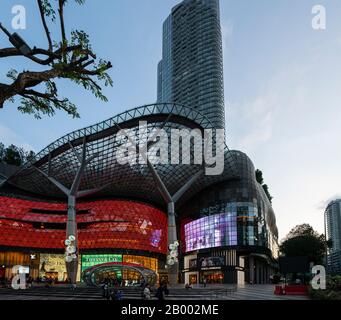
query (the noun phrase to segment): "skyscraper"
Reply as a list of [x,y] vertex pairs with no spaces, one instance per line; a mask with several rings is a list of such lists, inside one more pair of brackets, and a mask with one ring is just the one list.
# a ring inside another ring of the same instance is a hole
[[219,0],[185,0],[173,8],[170,15],[163,24],[163,50],[162,59],[158,66],[158,102],[172,102],[184,105],[196,109],[207,117],[212,123],[214,128],[225,128],[224,103],[223,72],[222,39],[220,17]]
[[327,239],[332,241],[332,246],[330,249],[330,253],[328,257],[328,264],[331,271],[333,273],[341,274],[341,199],[338,199],[329,203],[325,212],[326,225],[327,229]]

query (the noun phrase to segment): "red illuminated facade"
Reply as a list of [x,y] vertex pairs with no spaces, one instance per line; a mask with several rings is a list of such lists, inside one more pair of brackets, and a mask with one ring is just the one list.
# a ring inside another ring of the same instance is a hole
[[[79,250],[94,249],[109,249],[138,250],[162,254],[167,254],[167,219],[165,214],[160,210],[149,205],[132,201],[116,200],[100,200],[96,201],[77,203],[77,221],[79,232]],[[13,248],[46,249],[64,249],[65,231],[67,216],[67,206],[63,203],[54,203],[31,201],[7,197],[0,197],[0,247]]]

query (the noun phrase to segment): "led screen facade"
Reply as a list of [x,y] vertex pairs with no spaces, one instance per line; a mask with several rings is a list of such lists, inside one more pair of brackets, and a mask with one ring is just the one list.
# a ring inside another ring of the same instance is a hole
[[[77,222],[83,226],[78,231],[78,242],[80,250],[99,249],[128,249],[167,254],[167,217],[161,210],[146,204],[139,202],[119,200],[99,200],[88,202],[78,202],[77,207]],[[39,202],[0,196],[0,245],[7,248],[16,247],[34,249],[64,249],[64,245],[67,215],[67,204],[61,203]]]
[[185,234],[186,252],[202,249],[210,248],[215,247],[230,246],[237,245],[237,218],[236,213],[223,213],[219,214],[205,217],[188,223],[184,226]]

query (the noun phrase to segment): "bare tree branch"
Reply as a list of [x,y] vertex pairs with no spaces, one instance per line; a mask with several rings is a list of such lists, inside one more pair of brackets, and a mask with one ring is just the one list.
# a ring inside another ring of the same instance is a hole
[[66,36],[64,20],[64,0],[59,0],[59,7],[58,11],[59,13],[60,23],[62,38],[62,53],[64,62],[66,62],[66,55],[65,50],[67,41]]
[[45,32],[47,37],[49,48],[49,49],[47,50],[52,51],[53,48],[52,41],[50,34],[50,32],[47,25],[46,21],[45,16],[43,5],[41,1],[42,0],[37,0],[38,2],[39,9],[41,17],[41,18]]

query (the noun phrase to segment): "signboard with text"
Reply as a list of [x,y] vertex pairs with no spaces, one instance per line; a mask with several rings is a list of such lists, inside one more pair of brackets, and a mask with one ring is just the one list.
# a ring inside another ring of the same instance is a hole
[[83,271],[93,266],[106,263],[115,262],[122,262],[122,255],[118,254],[99,254],[95,255],[82,255],[81,259],[81,263],[82,267],[81,266],[82,271]]

